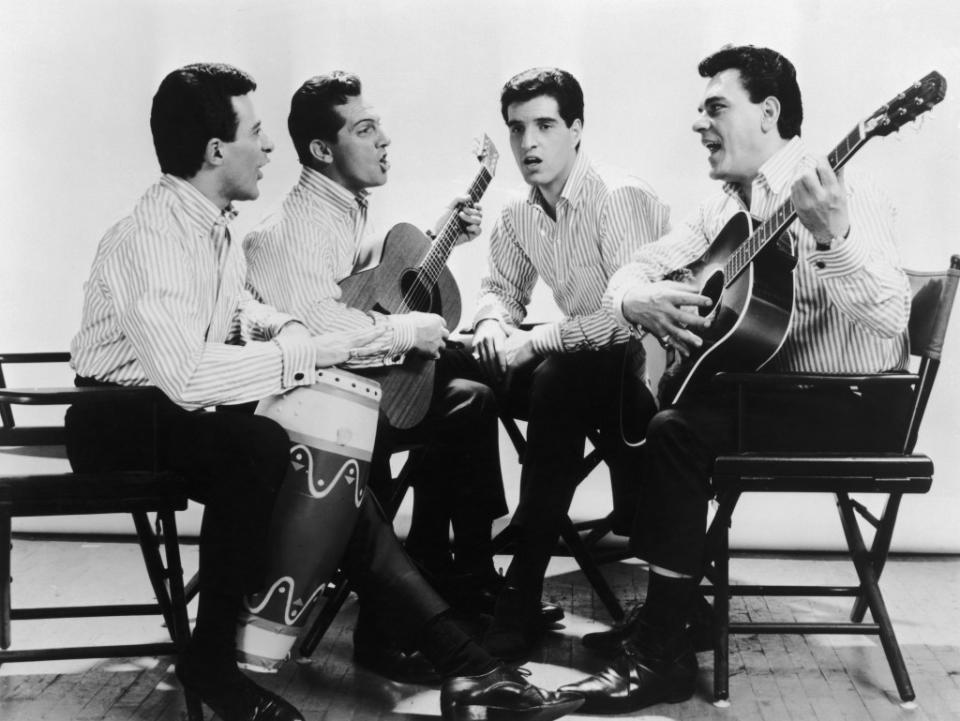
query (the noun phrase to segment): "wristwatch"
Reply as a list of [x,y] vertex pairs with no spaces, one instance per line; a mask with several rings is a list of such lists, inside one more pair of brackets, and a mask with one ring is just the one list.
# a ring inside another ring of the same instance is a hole
[[834,235],[825,241],[815,239],[815,249],[818,251],[829,251],[835,242],[839,242],[839,240],[848,238],[850,231],[849,225],[847,230],[842,237]]

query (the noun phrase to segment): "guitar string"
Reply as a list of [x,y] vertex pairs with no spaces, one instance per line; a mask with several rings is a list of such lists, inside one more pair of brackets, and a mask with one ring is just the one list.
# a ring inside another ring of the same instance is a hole
[[[414,308],[427,307],[433,287],[439,278],[453,245],[460,233],[459,220],[454,214],[445,224],[440,234],[433,241],[424,260],[418,269],[413,283],[404,296],[402,312]],[[480,199],[492,180],[492,175],[487,168],[483,166],[468,190],[468,196],[473,203]]]

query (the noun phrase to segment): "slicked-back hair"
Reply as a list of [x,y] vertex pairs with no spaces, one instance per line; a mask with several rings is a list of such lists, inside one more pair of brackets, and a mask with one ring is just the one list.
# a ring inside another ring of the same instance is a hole
[[771,95],[780,101],[781,110],[778,122],[778,130],[781,137],[787,139],[800,135],[803,116],[801,96],[793,63],[774,50],[747,45],[725,47],[701,61],[697,70],[702,77],[709,78],[728,69],[738,69],[743,86],[752,103],[759,103]]
[[239,121],[231,99],[256,90],[256,83],[248,74],[230,65],[217,63],[197,63],[184,66],[168,74],[161,83],[152,101],[150,124],[155,150],[162,172],[190,179],[201,169],[207,144],[211,138],[218,138],[226,142],[234,142]]
[[501,93],[501,111],[503,119],[507,122],[507,110],[509,105],[519,102],[525,102],[541,95],[552,97],[557,103],[560,116],[569,128],[577,118],[583,123],[584,115],[584,99],[581,87],[576,79],[569,73],[558,68],[533,68],[513,76],[503,87]]
[[342,71],[334,71],[328,74],[320,75],[310,78],[294,93],[288,118],[288,129],[301,164],[310,165],[312,161],[309,145],[313,140],[320,139],[334,144],[338,133],[345,123],[344,117],[337,111],[336,106],[347,104],[348,98],[360,96],[362,90],[361,81],[356,75]]

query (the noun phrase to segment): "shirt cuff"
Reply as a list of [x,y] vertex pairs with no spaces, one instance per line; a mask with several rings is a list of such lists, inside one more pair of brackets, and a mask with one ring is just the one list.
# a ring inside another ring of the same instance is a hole
[[539,355],[547,355],[551,353],[560,353],[564,350],[559,323],[549,323],[536,326],[530,331],[531,335],[531,345],[535,353]]
[[279,347],[281,354],[281,388],[285,390],[302,385],[312,385],[315,381],[316,354],[311,338],[295,336],[278,336],[271,341]]
[[378,326],[382,321],[387,328],[388,355],[393,355],[405,353],[414,347],[416,336],[415,324],[408,314],[378,316],[377,321]]
[[847,238],[836,241],[835,245],[828,250],[814,251],[809,254],[809,260],[812,264],[821,278],[835,278],[850,275],[859,271],[866,265],[868,258],[868,249],[857,234],[852,230]]

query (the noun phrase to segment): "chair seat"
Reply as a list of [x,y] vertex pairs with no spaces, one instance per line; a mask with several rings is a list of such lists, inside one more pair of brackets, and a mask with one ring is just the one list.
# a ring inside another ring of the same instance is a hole
[[932,486],[933,464],[929,457],[919,454],[905,456],[897,453],[869,455],[827,454],[817,453],[791,455],[759,453],[744,453],[721,456],[716,459],[713,478],[715,490],[765,491],[770,492],[830,492],[925,493]]
[[127,471],[108,474],[55,474],[7,477],[0,480],[0,507],[8,511],[11,516],[30,516],[72,514],[121,513],[140,511],[155,511],[161,509],[182,510],[187,507],[185,483],[181,477],[172,472]]

